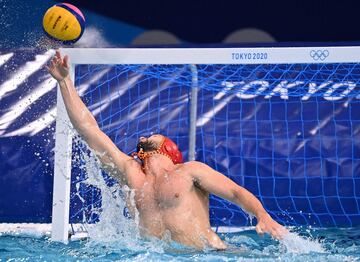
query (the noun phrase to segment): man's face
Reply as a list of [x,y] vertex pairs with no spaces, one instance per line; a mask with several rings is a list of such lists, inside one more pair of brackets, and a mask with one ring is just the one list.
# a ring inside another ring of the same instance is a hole
[[137,152],[141,151],[140,150],[140,148],[142,148],[144,152],[148,152],[156,150],[160,145],[163,139],[163,136],[158,134],[156,134],[147,138],[145,137],[141,137],[139,138],[139,142],[137,146]]

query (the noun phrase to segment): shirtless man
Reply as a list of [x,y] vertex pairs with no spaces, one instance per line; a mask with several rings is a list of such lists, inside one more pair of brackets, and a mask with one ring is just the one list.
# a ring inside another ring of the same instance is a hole
[[50,74],[58,81],[63,99],[70,119],[74,127],[91,148],[95,151],[104,169],[122,185],[126,185],[135,192],[135,204],[139,214],[139,230],[145,236],[154,236],[161,239],[169,232],[172,240],[182,244],[200,249],[206,248],[225,249],[226,245],[211,228],[209,220],[209,193],[222,197],[240,206],[248,212],[256,216],[258,223],[255,228],[258,234],[268,233],[276,239],[281,239],[288,231],[272,219],[255,196],[225,176],[217,172],[207,165],[200,162],[194,161],[183,163],[182,156],[175,143],[168,138],[161,135],[153,135],[147,138],[141,137],[135,153],[140,162],[119,150],[106,134],[101,131],[95,119],[79,97],[69,76],[68,56],[62,57],[58,50],[47,68]]

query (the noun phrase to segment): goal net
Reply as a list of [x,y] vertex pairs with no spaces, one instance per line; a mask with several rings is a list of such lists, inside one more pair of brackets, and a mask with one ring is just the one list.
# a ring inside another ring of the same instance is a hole
[[[247,189],[260,199],[266,210],[279,222],[286,225],[339,226],[354,226],[360,223],[359,201],[360,145],[360,58],[352,54],[360,53],[357,47],[329,47],[325,48],[264,48],[174,49],[142,49],[84,50],[66,49],[74,66],[75,85],[84,102],[93,113],[101,128],[123,152],[129,154],[135,150],[139,137],[159,133],[169,136],[178,144],[186,160],[193,152],[196,160],[207,164]],[[73,144],[70,200],[70,223],[97,223],[104,204],[103,192],[96,185],[89,183],[89,155],[83,143],[79,141]],[[211,225],[215,227],[236,227],[254,225],[253,221],[238,207],[225,200],[211,195],[210,200],[210,213]],[[117,183],[104,173],[96,171],[95,177],[100,176],[108,187],[113,187]],[[189,148],[189,141],[193,138],[196,142],[194,148]],[[196,118],[190,118],[195,109]],[[126,207],[122,215],[127,216]]]

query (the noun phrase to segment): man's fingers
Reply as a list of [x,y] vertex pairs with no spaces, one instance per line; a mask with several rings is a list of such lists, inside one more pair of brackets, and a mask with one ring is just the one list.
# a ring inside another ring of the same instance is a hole
[[59,58],[60,59],[61,59],[61,55],[59,50],[56,50],[55,57]]
[[280,230],[277,229],[279,228],[275,228],[272,232],[272,235],[275,239],[280,240],[283,238],[283,235]]
[[63,59],[63,64],[66,68],[70,67],[68,65],[69,58],[68,55],[65,55]]
[[255,228],[257,233],[261,236],[265,235],[264,234],[264,232],[260,226],[256,226]]
[[279,227],[277,227],[272,229],[272,233],[270,233],[274,236],[273,237],[279,240],[282,240],[284,237],[289,231],[285,228],[282,226]]
[[56,66],[57,65],[59,60],[57,59],[59,58],[54,57],[50,62],[50,63],[52,66]]
[[266,229],[258,225],[258,226],[255,227],[256,231],[260,236],[264,236],[265,233],[267,233],[271,235],[274,239],[280,240],[282,239],[284,234],[283,233],[279,228],[274,227]]

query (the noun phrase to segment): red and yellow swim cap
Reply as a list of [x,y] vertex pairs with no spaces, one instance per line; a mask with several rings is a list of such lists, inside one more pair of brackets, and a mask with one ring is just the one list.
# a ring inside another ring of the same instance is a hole
[[144,152],[142,148],[141,148],[139,152],[135,153],[139,158],[139,159],[143,160],[155,154],[161,154],[171,159],[174,164],[178,164],[183,163],[183,157],[181,152],[178,148],[178,147],[170,138],[163,136],[164,138],[160,145],[156,150],[149,152]]

